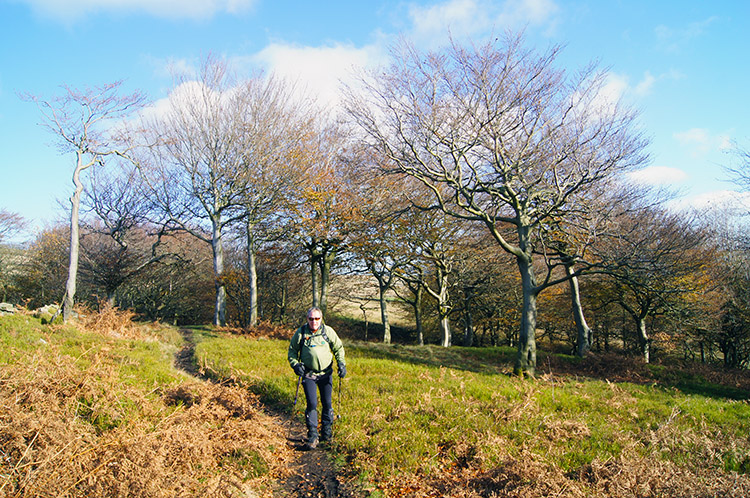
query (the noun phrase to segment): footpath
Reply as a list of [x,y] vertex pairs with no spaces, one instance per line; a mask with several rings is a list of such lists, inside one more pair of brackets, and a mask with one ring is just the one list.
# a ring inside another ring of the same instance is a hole
[[[290,464],[288,477],[279,480],[275,483],[273,498],[365,498],[370,495],[350,481],[346,481],[337,471],[324,445],[314,450],[304,451],[305,426],[287,414],[272,411],[262,406],[264,412],[273,419],[280,433],[287,434],[287,444],[293,450],[296,457]],[[199,372],[194,358],[195,344],[190,329],[181,329],[186,344],[175,354],[175,366],[180,369],[204,382],[214,382]]]

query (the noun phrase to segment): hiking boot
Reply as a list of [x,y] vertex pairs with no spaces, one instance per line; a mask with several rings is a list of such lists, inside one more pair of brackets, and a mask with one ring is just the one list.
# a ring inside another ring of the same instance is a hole
[[313,450],[317,448],[319,443],[318,437],[314,437],[305,444],[304,449],[310,451],[308,450]]

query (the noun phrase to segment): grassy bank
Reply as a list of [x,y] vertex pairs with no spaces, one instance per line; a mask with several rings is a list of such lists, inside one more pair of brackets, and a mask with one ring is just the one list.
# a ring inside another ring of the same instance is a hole
[[[340,462],[387,496],[494,496],[653,496],[747,496],[750,491],[750,403],[750,392],[741,387],[717,385],[700,375],[682,373],[657,367],[612,364],[612,381],[607,378],[607,360],[598,359],[599,378],[570,374],[587,366],[567,357],[540,358],[547,371],[534,382],[510,376],[514,351],[502,348],[454,348],[389,346],[363,343],[347,343],[349,377],[343,383],[340,402],[336,391],[333,402],[339,416],[334,450]],[[294,396],[295,378],[285,362],[287,341],[209,334],[201,337],[195,353],[219,376],[240,378],[269,403],[289,411]],[[622,371],[631,371],[631,380],[622,380]]]
[[29,498],[36,497],[76,498],[81,497],[193,497],[214,496],[233,497],[266,496],[275,479],[287,472],[286,465],[293,456],[284,438],[270,418],[257,410],[257,397],[242,388],[200,382],[174,367],[175,354],[183,344],[181,332],[169,327],[132,325],[128,315],[112,312],[94,315],[71,326],[43,326],[38,319],[23,315],[0,317],[0,496]]
[[[750,496],[750,380],[747,373],[648,365],[620,358],[593,355],[584,361],[564,356],[540,354],[538,379],[522,380],[510,375],[515,351],[505,348],[413,347],[346,341],[349,375],[333,395],[338,419],[331,453],[350,478],[362,481],[372,496],[511,497],[710,497]],[[47,326],[28,316],[0,317],[0,496],[47,497],[269,496],[294,456],[283,433],[268,415],[258,410],[258,400],[279,411],[291,412],[296,380],[286,363],[287,331],[268,329],[251,338],[200,327],[181,332],[169,327],[133,325],[127,317],[112,313],[95,316],[74,326]],[[175,354],[185,345],[185,331],[194,343],[198,369],[218,379],[237,381],[218,384],[201,382],[174,367]],[[302,422],[303,398],[293,414]]]

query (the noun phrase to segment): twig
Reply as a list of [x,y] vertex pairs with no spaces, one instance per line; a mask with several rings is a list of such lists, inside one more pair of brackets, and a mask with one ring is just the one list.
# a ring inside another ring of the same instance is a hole
[[37,438],[39,434],[39,432],[37,431],[29,444],[26,448],[18,461],[14,467],[13,471],[15,472],[19,469],[25,467],[20,465],[23,460],[25,459],[27,454],[33,445]]

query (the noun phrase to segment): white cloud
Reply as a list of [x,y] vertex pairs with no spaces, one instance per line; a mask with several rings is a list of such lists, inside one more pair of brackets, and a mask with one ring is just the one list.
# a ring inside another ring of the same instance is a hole
[[627,78],[613,73],[606,73],[603,81],[598,80],[591,82],[596,85],[592,90],[582,93],[577,93],[574,97],[576,100],[575,104],[578,111],[584,119],[598,119],[598,117],[610,115],[614,112],[623,95],[628,89]]
[[504,11],[499,19],[503,20],[509,24],[513,25],[529,23],[534,24],[543,24],[549,21],[560,10],[554,0],[508,0],[505,4]]
[[684,182],[689,176],[683,171],[676,168],[661,166],[652,166],[631,173],[628,175],[633,182],[648,185],[672,185]]
[[595,99],[590,104],[601,112],[611,111],[624,98],[630,96],[641,97],[650,93],[656,82],[665,76],[656,77],[647,71],[644,75],[642,80],[634,86],[630,84],[630,79],[628,76],[611,72],[607,74],[602,86],[599,91]]
[[692,40],[703,35],[709,26],[719,20],[717,16],[713,16],[700,21],[691,23],[685,26],[674,28],[664,25],[658,25],[655,29],[655,35],[662,49],[668,52],[678,52]]
[[681,199],[675,202],[674,206],[679,209],[694,209],[702,211],[711,210],[715,210],[728,214],[742,214],[750,212],[750,192],[741,192],[726,190],[719,190],[708,192]]
[[340,99],[339,89],[342,83],[350,79],[354,71],[363,67],[370,67],[384,62],[385,54],[377,45],[360,48],[349,45],[338,44],[320,47],[309,47],[278,43],[274,43],[266,47],[252,58],[255,63],[259,64],[270,72],[289,79],[302,86],[304,91],[311,96],[315,96],[322,105],[336,105]]
[[[334,107],[340,102],[340,90],[343,83],[355,84],[353,77],[359,69],[385,63],[387,52],[378,45],[373,45],[361,48],[350,45],[338,44],[320,47],[302,46],[278,42],[268,45],[259,52],[250,55],[228,57],[225,61],[230,72],[242,79],[242,75],[255,75],[260,70],[269,75],[274,75],[284,78],[292,84],[300,97],[312,98],[317,101],[320,105]],[[185,78],[185,82],[172,90],[168,97],[154,102],[143,114],[146,118],[162,116],[169,110],[171,103],[178,99],[183,99],[195,94],[195,88],[190,87],[190,83],[197,83],[200,61],[185,59],[170,59],[150,58],[146,61],[152,66],[154,73],[161,77],[176,76]]]
[[708,131],[704,129],[694,128],[686,131],[675,133],[674,136],[682,145],[692,145],[703,146],[710,142]]
[[168,79],[178,75],[190,75],[198,73],[198,61],[182,58],[161,58],[150,56],[144,56],[143,60],[152,68],[154,75],[161,79]]
[[157,17],[168,18],[183,18],[200,19],[209,18],[219,12],[226,12],[232,14],[237,14],[248,11],[256,4],[257,0],[18,0],[27,4],[35,11],[44,16],[58,19],[64,22],[71,22],[92,13],[107,11],[124,12],[143,12]]
[[710,152],[719,151],[725,151],[732,148],[732,144],[731,137],[727,134],[719,134],[713,135],[707,129],[701,128],[693,128],[685,131],[674,133],[673,137],[682,145],[690,149],[691,155],[695,157],[704,156]]
[[433,47],[446,43],[449,32],[455,40],[495,32],[500,32],[507,28],[518,29],[530,25],[554,24],[556,15],[560,9],[554,0],[507,0],[500,2],[485,0],[449,0],[444,2],[426,7],[412,5],[409,9],[409,16],[412,26],[410,36],[417,44]]
[[608,74],[605,82],[599,94],[599,98],[601,99],[603,105],[615,105],[629,89],[629,85],[627,77],[613,73]]
[[413,27],[413,36],[421,40],[439,38],[442,42],[445,38],[449,29],[453,36],[461,37],[468,36],[487,28],[487,17],[477,15],[480,7],[475,0],[451,0],[444,3],[428,7],[412,5],[409,10],[409,14]]
[[683,77],[680,74],[674,71],[654,75],[650,71],[646,71],[638,82],[632,85],[630,76],[614,73],[610,73],[607,78],[606,87],[608,87],[611,98],[617,98],[629,95],[639,98],[649,95],[657,84],[661,81],[669,79],[679,79]]
[[134,128],[141,126],[143,122],[158,122],[167,118],[174,109],[183,103],[190,102],[198,102],[202,99],[196,98],[206,90],[198,81],[188,81],[179,85],[170,91],[169,95],[163,98],[156,100],[139,112],[137,118],[128,124]]
[[634,91],[636,95],[643,96],[648,94],[651,90],[657,80],[648,70],[644,75],[643,79],[635,86]]

